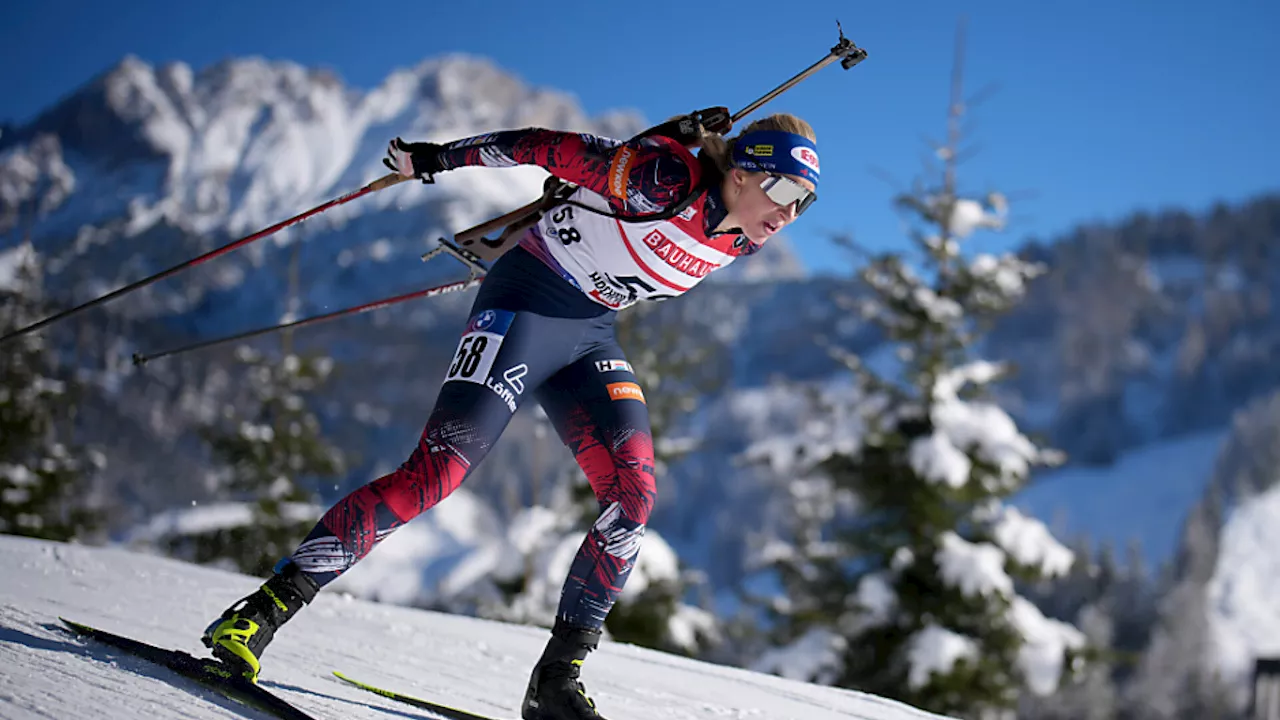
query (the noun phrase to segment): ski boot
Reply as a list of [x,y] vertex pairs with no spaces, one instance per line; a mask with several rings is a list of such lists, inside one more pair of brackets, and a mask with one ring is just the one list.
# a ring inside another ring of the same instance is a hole
[[549,642],[533,672],[522,705],[522,720],[604,720],[587,694],[584,686],[578,679],[581,666],[587,654],[597,647],[601,633],[597,631],[567,626],[557,619]]
[[256,683],[260,667],[259,659],[274,635],[275,631],[315,597],[320,587],[287,558],[277,565],[272,576],[258,590],[229,607],[205,631],[202,637],[203,644],[211,649],[214,657],[223,662],[252,682]]

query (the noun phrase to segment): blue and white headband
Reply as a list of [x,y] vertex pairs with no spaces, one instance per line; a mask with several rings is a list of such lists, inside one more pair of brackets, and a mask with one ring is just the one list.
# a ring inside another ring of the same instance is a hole
[[819,160],[814,143],[804,136],[784,131],[762,130],[748,133],[736,139],[733,150],[732,166],[754,172],[769,172],[806,178],[816,186],[819,179]]

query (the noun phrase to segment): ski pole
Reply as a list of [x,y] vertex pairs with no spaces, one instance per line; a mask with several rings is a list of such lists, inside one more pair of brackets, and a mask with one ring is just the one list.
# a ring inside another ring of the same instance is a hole
[[363,313],[414,299],[434,296],[467,289],[483,279],[483,275],[474,275],[466,279],[425,289],[291,322],[269,326],[225,337],[210,340],[145,355],[138,353],[133,354],[133,364],[140,366],[151,360],[205,348],[217,345],[251,338],[270,333],[319,323],[345,316]]
[[0,337],[1,344],[129,293],[162,279],[270,235],[315,215],[373,192],[381,190],[409,179],[397,173],[391,173],[373,181],[361,188],[334,199],[300,214],[187,261],[118,289],[107,294],[49,317]]
[[424,256],[424,261],[443,253],[453,256],[469,270],[468,279],[429,288],[291,322],[278,324],[147,355],[136,353],[132,356],[134,364],[140,366],[150,360],[206,348],[212,346],[322,322],[344,316],[358,314],[419,298],[429,297],[467,289],[484,279],[487,270],[478,257],[466,250],[457,248],[441,238],[439,246]]
[[845,37],[838,21],[839,40],[824,58],[767,93],[732,116],[734,123],[783,93],[818,71],[836,61],[841,60],[842,67],[848,70],[867,58],[867,52]]

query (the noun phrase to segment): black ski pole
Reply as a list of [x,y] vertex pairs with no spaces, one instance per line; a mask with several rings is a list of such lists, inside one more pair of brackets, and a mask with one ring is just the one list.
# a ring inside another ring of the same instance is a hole
[[191,267],[273,234],[281,230],[334,207],[409,179],[397,173],[390,173],[360,188],[288,219],[192,259],[118,289],[107,294],[49,317],[0,337],[1,344],[129,293]]

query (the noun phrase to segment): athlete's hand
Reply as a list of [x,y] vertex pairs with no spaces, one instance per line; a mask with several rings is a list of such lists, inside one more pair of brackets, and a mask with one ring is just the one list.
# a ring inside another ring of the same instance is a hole
[[706,131],[721,135],[727,135],[732,129],[732,116],[727,107],[711,107],[695,112]]
[[398,137],[389,143],[387,156],[383,161],[388,168],[406,178],[413,177],[420,178],[425,184],[434,182],[433,174],[443,170],[439,155],[444,146],[433,143],[407,143]]
[[661,136],[671,138],[690,149],[700,146],[701,135],[698,129],[699,123],[703,131],[721,135],[727,134],[732,128],[731,115],[726,107],[711,107],[688,114],[674,117],[661,124],[648,129],[637,137]]

